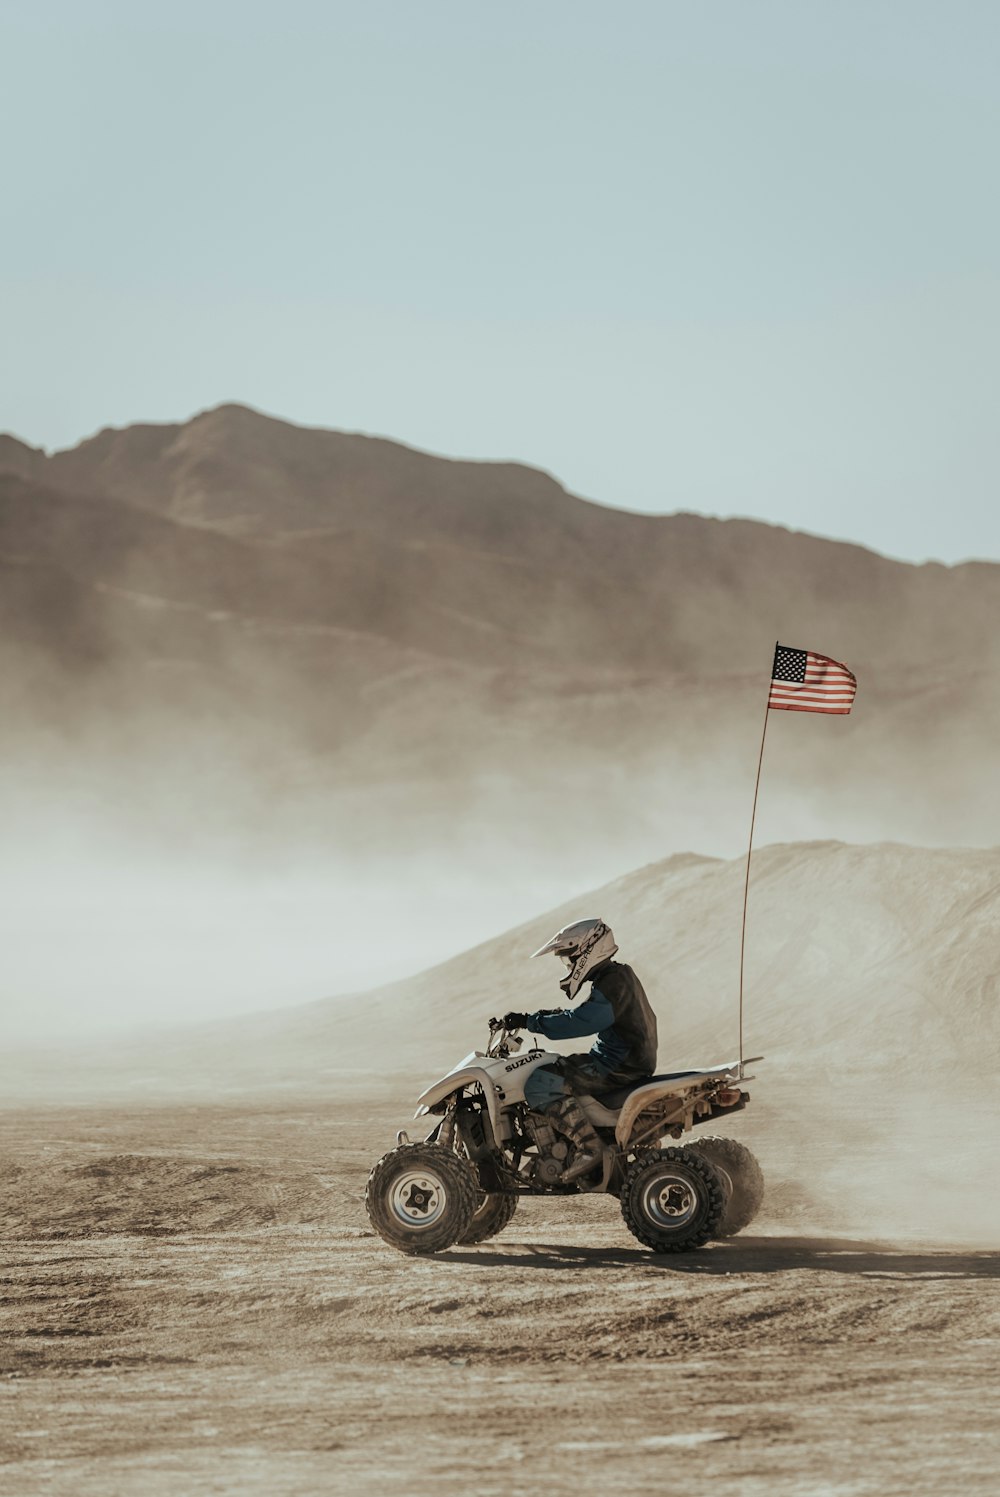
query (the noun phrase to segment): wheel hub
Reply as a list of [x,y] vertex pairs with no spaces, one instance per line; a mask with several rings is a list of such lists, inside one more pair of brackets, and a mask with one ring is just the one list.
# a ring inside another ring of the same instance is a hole
[[410,1230],[419,1230],[431,1226],[440,1216],[446,1205],[446,1192],[442,1180],[428,1171],[410,1171],[401,1174],[393,1186],[390,1197],[391,1210],[398,1220]]
[[675,1229],[687,1223],[695,1214],[698,1208],[698,1195],[690,1181],[672,1172],[658,1175],[647,1185],[643,1195],[643,1208],[647,1218],[659,1225]]

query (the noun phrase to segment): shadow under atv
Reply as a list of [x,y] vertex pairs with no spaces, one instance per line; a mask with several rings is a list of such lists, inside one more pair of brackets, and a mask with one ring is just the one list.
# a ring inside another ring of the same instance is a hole
[[694,1273],[714,1275],[783,1273],[804,1270],[893,1279],[930,1279],[967,1280],[1000,1278],[1000,1253],[988,1251],[925,1249],[851,1239],[749,1236],[714,1243],[689,1255],[672,1254],[662,1257],[637,1247],[609,1248],[554,1244],[525,1244],[512,1241],[507,1249],[449,1250],[447,1261],[523,1269],[550,1269],[559,1267],[640,1265],[674,1273]]

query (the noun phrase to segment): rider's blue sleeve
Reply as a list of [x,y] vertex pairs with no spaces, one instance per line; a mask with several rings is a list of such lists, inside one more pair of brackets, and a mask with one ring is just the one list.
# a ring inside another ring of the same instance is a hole
[[571,1009],[540,1011],[527,1015],[526,1029],[552,1040],[574,1038],[595,1034],[611,1026],[614,1021],[614,1011],[609,1000],[594,989],[590,997],[578,1007]]

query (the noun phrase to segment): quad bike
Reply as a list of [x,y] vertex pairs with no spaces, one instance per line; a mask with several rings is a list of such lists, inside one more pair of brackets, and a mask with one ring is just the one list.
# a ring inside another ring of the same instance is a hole
[[427,1254],[492,1238],[510,1224],[521,1196],[610,1192],[619,1197],[625,1223],[636,1238],[657,1253],[695,1249],[714,1237],[733,1235],[751,1222],[763,1201],[763,1176],[752,1152],[733,1138],[707,1137],[682,1146],[673,1143],[694,1127],[745,1107],[750,1097],[738,1084],[747,1078],[741,1063],[642,1078],[600,1097],[577,1098],[602,1143],[603,1158],[590,1174],[567,1185],[561,1178],[575,1158],[573,1141],[559,1134],[554,1119],[530,1109],[524,1098],[524,1083],[535,1068],[560,1058],[535,1046],[515,1058],[523,1040],[497,1020],[491,1020],[488,1049],[474,1052],[420,1095],[416,1117],[435,1115],[440,1119],[422,1142],[411,1142],[405,1132],[397,1133],[397,1146],[380,1159],[369,1176],[364,1200],[373,1227],[385,1241],[405,1254]]

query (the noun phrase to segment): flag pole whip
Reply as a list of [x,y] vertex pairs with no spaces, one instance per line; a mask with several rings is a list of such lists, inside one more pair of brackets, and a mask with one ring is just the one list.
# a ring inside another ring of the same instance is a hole
[[739,988],[739,1070],[742,1077],[744,1062],[743,1018],[744,1000],[744,968],[746,927],[750,868],[757,805],[765,741],[770,709],[770,684],[765,712],[756,777],[746,865],[741,932]]

